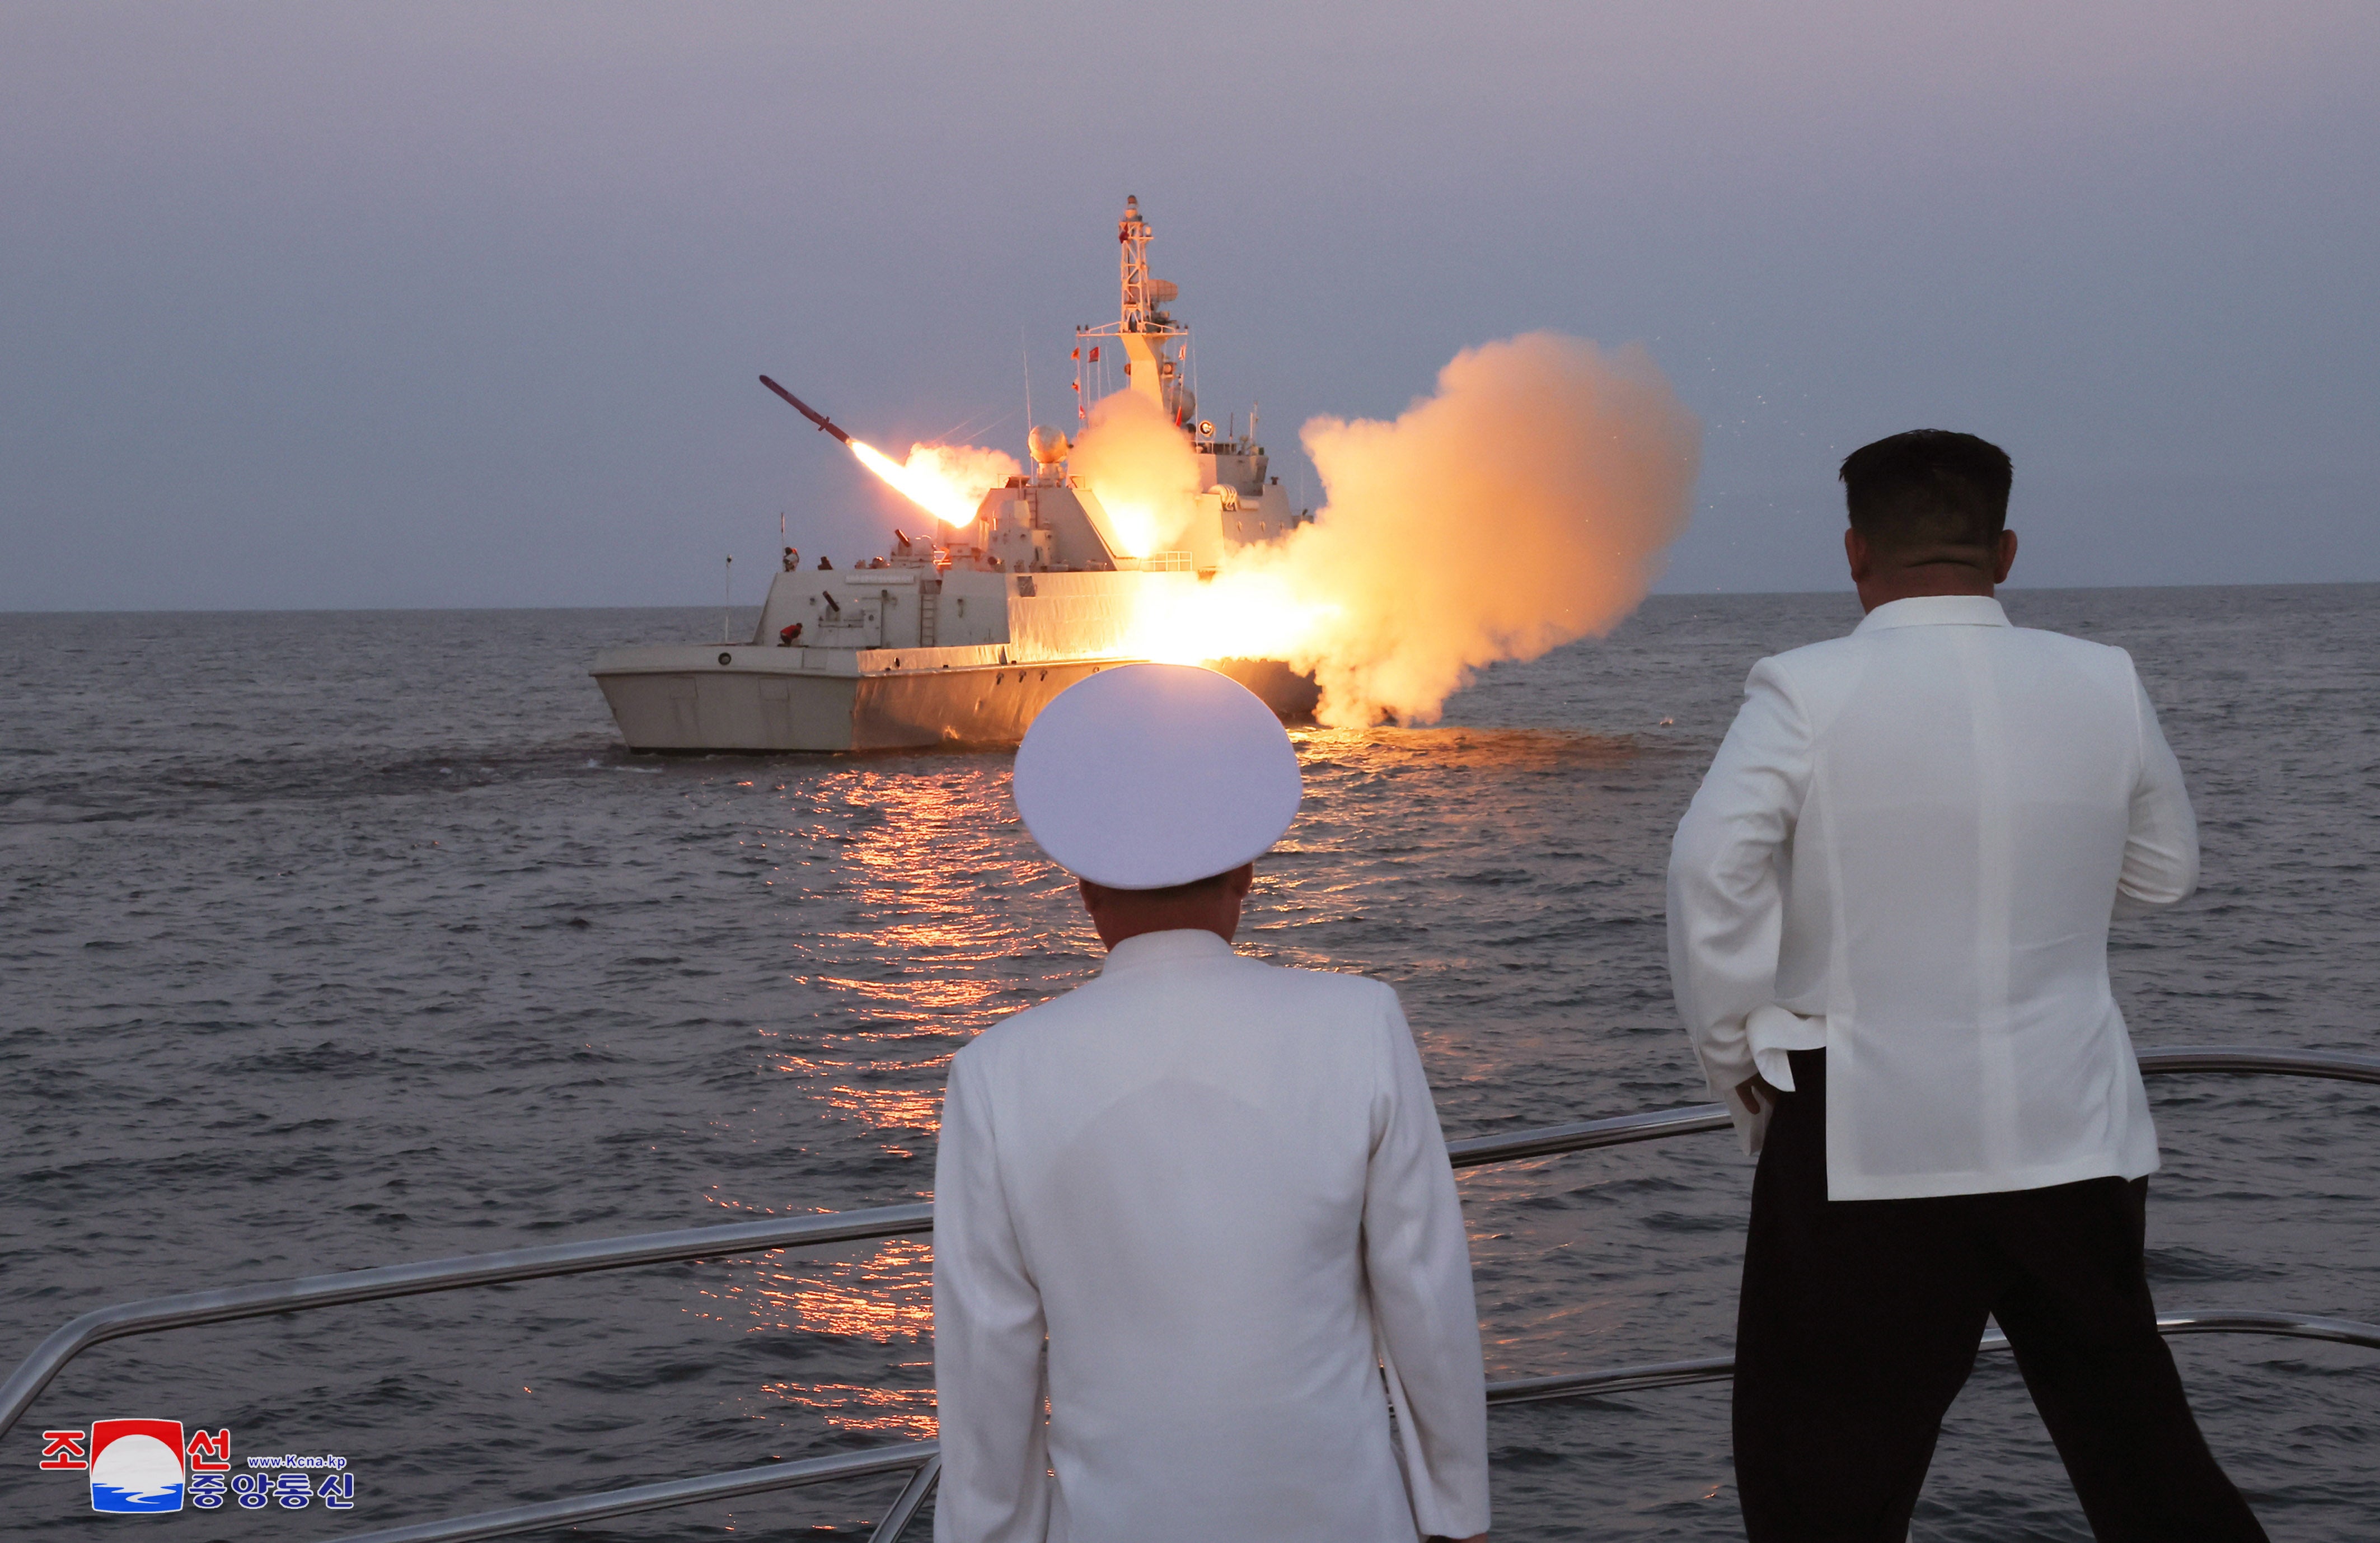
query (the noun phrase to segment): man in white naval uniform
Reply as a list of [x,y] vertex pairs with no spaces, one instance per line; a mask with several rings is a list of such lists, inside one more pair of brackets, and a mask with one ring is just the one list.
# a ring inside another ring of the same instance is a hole
[[1412,1542],[1418,1537],[1484,1538],[1488,1519],[1483,1370],[1463,1217],[1427,1083],[1393,990],[1360,977],[1277,967],[1237,955],[1231,945],[1255,860],[1287,830],[1303,795],[1293,747],[1262,701],[1217,672],[1155,663],[1110,669],[1071,687],[1040,712],[1016,756],[1013,793],[1026,827],[1052,859],[1073,874],[1109,957],[1096,979],[989,1029],[953,1059],[936,1172],[934,1260],[936,1370],[943,1469],[935,1521],[938,1543]]
[[1969,1374],[1987,1317],[1998,1319],[2100,1540],[2263,1539],[2264,1532],[2204,1445],[2156,1324],[2143,1270],[2144,1176],[2158,1166],[2155,1128],[2105,959],[2110,913],[2173,906],[2195,887],[2198,844],[2181,775],[2128,655],[2117,649],[2010,626],[1995,596],[2017,550],[2004,522],[2012,473],[2006,454],[1974,436],[1923,430],[1866,445],[1844,461],[1850,567],[1867,617],[1851,636],[1760,661],[1735,721],[1676,835],[1670,872],[1670,942],[1675,993],[1706,1076],[1759,1156],[1740,1306],[1734,1415],[1738,1493],[1752,1540],[1903,1540],[1946,1409]]

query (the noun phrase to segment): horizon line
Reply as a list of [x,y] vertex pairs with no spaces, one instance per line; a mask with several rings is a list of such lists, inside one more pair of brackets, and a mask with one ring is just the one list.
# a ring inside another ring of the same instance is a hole
[[[185,607],[173,609],[147,607],[0,607],[0,616],[136,616],[360,614],[674,611],[710,612],[722,608],[709,601],[674,603],[514,605],[326,605]],[[2003,584],[2000,591],[2046,592],[2249,589],[2332,589],[2362,587],[2380,588],[2380,579],[2270,581],[2247,583]],[[1828,595],[1854,596],[1848,583],[1839,587],[1768,589],[1698,589],[1652,591],[1637,607],[1658,599],[1774,598]],[[722,609],[758,612],[760,604],[737,601]]]

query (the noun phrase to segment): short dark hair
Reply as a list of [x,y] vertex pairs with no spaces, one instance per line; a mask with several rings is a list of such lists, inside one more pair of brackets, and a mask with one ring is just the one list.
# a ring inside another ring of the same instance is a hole
[[1225,870],[1204,878],[1177,884],[1154,888],[1124,890],[1111,886],[1100,886],[1111,893],[1160,901],[1183,899],[1221,888],[1238,869]]
[[1966,549],[1992,549],[2004,530],[2013,467],[2006,452],[1977,436],[1937,429],[1922,429],[1894,435],[1857,449],[1842,462],[1839,475],[1845,487],[1850,524],[1882,555],[1909,557],[1939,552],[1940,559],[1958,560]]

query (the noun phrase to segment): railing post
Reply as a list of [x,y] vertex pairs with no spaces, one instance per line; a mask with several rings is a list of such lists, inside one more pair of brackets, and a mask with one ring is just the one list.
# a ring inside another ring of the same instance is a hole
[[870,1536],[869,1543],[898,1543],[938,1483],[941,1461],[938,1452],[917,1468]]

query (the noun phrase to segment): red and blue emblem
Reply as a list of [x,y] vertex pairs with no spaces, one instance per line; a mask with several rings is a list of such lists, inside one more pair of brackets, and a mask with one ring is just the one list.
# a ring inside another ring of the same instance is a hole
[[183,1432],[180,1422],[151,1419],[96,1420],[90,1433],[89,1474],[92,1510],[109,1513],[177,1513],[184,1505],[185,1481]]

